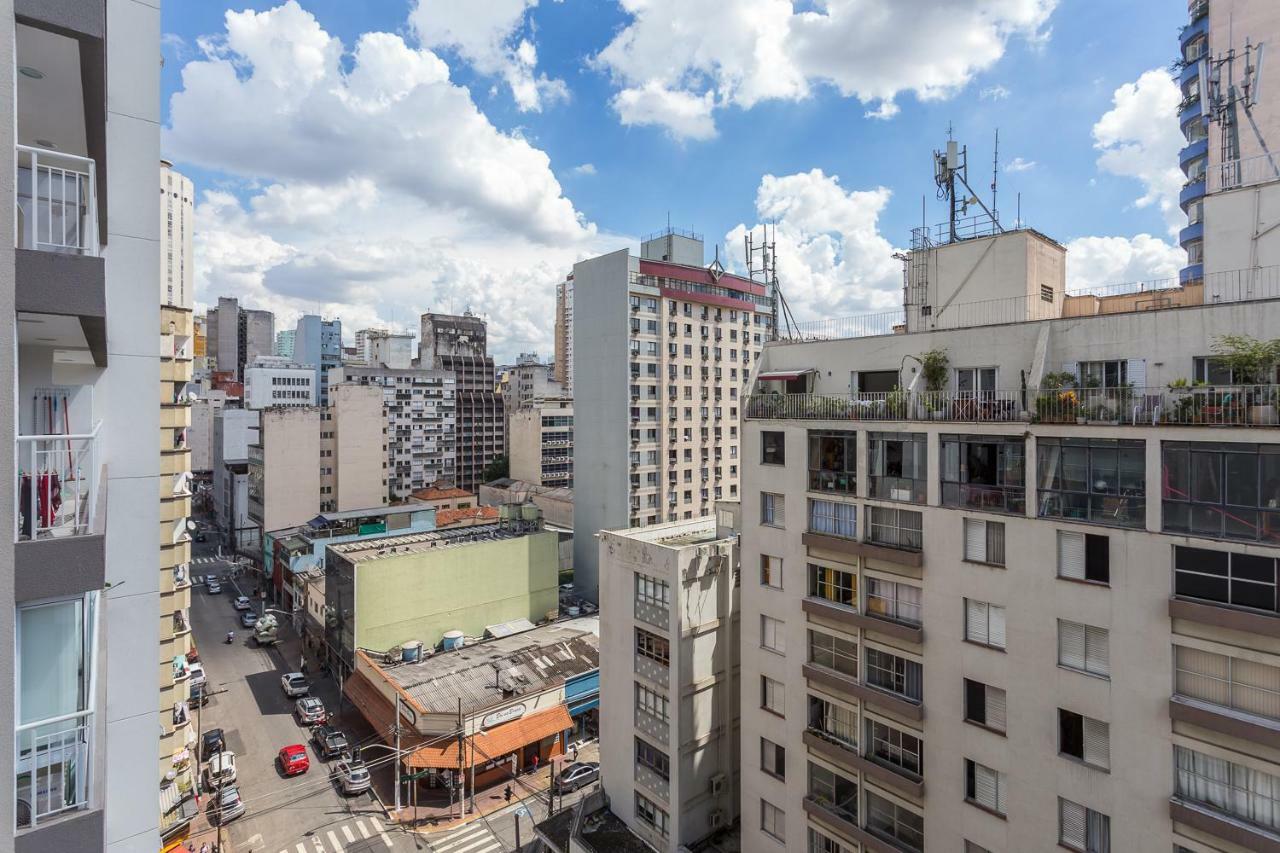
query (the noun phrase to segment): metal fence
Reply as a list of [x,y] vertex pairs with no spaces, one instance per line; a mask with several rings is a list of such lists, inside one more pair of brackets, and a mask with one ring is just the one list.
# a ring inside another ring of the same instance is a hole
[[1252,157],[1227,161],[1211,167],[1206,171],[1207,183],[1206,191],[1210,193],[1246,187],[1272,181],[1280,180],[1280,155],[1264,154]]
[[97,439],[100,427],[99,423],[90,434],[17,436],[16,440],[18,474],[15,486],[18,509],[15,534],[16,541],[84,535],[93,529],[98,483]]
[[17,145],[15,159],[17,170],[15,245],[19,248],[74,254],[97,255],[99,251],[97,221],[96,186],[96,163],[92,159],[24,145]]

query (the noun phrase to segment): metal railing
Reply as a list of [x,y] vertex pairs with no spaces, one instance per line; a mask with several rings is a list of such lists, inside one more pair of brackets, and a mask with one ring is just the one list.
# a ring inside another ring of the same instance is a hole
[[1272,154],[1264,154],[1247,158],[1231,160],[1216,165],[1207,170],[1207,192],[1214,192],[1251,186],[1263,183],[1280,180],[1280,155]]
[[97,256],[99,252],[96,188],[96,164],[94,159],[18,144],[15,151],[16,186],[15,247],[51,252]]
[[747,419],[903,421],[938,421],[990,423],[1014,422],[1124,425],[1195,425],[1254,427],[1280,425],[1280,385],[1219,385],[1215,386],[1182,386],[1001,390],[982,392],[894,392],[830,394],[754,394],[747,398],[744,414]]
[[20,435],[15,438],[18,461],[18,474],[15,485],[16,504],[19,510],[15,519],[15,541],[21,541],[83,535],[94,529],[99,471],[97,440],[101,425],[99,421],[90,433],[61,435]]
[[92,721],[93,711],[89,710],[17,726],[15,737],[15,758],[16,824],[18,828],[36,827],[41,820],[62,812],[87,806],[89,799],[89,785],[92,773],[91,760]]

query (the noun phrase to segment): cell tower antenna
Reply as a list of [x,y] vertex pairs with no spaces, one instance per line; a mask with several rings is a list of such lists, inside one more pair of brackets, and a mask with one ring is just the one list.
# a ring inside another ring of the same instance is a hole
[[996,127],[995,136],[993,158],[993,176],[991,185],[992,197],[992,210],[993,218],[998,219],[997,193],[998,185],[999,163],[999,131]]

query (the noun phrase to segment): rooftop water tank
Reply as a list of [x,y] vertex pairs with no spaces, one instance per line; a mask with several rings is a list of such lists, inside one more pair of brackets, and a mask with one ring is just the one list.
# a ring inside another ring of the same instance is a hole
[[402,646],[401,656],[403,662],[410,663],[418,661],[421,653],[422,642],[415,640],[405,642]]
[[569,617],[578,617],[581,611],[579,606],[570,606],[566,608],[566,612]]
[[451,630],[443,634],[442,641],[442,647],[444,651],[456,650],[464,645],[465,639],[464,631],[456,630]]
[[539,519],[540,511],[537,505],[532,503],[526,503],[521,506],[521,516],[523,521],[528,522],[535,522]]

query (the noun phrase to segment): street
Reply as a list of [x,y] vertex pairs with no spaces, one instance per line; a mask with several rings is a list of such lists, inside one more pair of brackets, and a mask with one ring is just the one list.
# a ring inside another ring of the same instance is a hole
[[[328,779],[328,763],[321,759],[310,742],[308,729],[298,724],[293,714],[294,702],[281,691],[280,675],[298,670],[300,644],[286,617],[281,619],[282,644],[267,648],[255,647],[231,603],[240,594],[252,596],[254,580],[245,577],[223,585],[221,594],[209,594],[203,585],[193,586],[190,618],[212,697],[197,715],[200,731],[223,728],[229,750],[236,754],[238,785],[248,810],[226,826],[224,836],[234,853],[381,853],[385,851],[433,851],[437,853],[502,853],[516,850],[516,811],[521,810],[520,840],[526,849],[534,838],[531,818],[542,821],[547,815],[547,792],[534,793],[516,783],[511,804],[462,826],[435,831],[428,825],[409,832],[390,823],[373,792],[345,798]],[[304,743],[311,763],[308,772],[287,779],[277,770],[276,756],[281,747]],[[192,574],[227,576],[233,567],[197,545]],[[321,698],[331,714],[338,708],[338,684],[311,672],[311,695]],[[389,801],[390,777],[387,752],[379,749],[368,756],[379,789]],[[379,742],[362,719],[348,719],[339,724],[357,746]],[[477,794],[490,802],[481,811],[498,806],[502,785]],[[582,751],[582,760],[596,760],[597,749],[593,743]],[[584,791],[564,796],[564,805],[573,805]],[[229,646],[223,641],[228,631],[235,631],[235,642]],[[202,794],[201,807],[207,809],[209,797]]]

